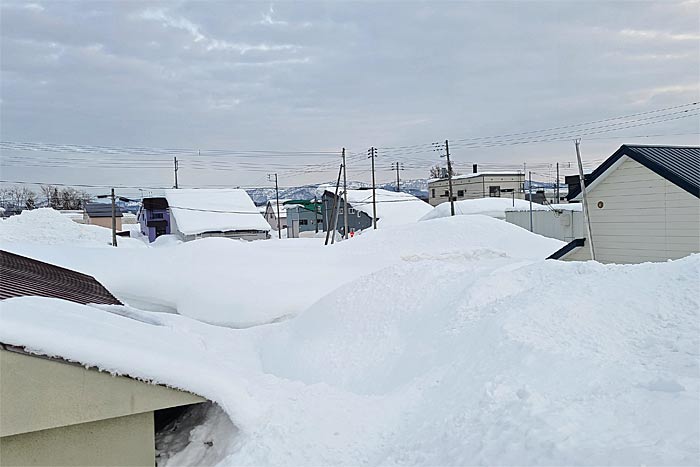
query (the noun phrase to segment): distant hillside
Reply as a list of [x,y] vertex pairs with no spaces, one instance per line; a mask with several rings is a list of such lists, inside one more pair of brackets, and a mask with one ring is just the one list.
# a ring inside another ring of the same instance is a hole
[[[324,185],[333,186],[333,181],[328,183],[286,188],[280,190],[280,199],[313,199],[319,186]],[[401,180],[401,191],[411,194],[418,197],[427,197],[427,180],[423,179],[418,179],[414,180]],[[275,188],[262,187],[260,188],[251,188],[246,190],[257,206],[264,204],[269,200],[275,198]],[[365,182],[349,181],[347,186],[351,189],[365,188],[371,186]],[[396,191],[396,182],[377,185],[377,188],[393,191]]]

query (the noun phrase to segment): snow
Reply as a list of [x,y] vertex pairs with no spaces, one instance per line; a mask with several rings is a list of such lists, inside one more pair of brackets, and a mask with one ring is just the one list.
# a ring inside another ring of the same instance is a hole
[[[92,274],[128,305],[124,306],[86,306],[51,298],[25,297],[0,301],[0,342],[112,372],[191,391],[213,401],[184,416],[157,437],[158,465],[697,465],[700,458],[700,298],[696,292],[700,274],[700,255],[662,263],[619,265],[542,260],[564,244],[487,216],[470,214],[374,230],[327,247],[321,238],[304,238],[291,242],[238,242],[217,238],[178,243],[169,238],[155,249],[95,248],[91,240],[41,244],[23,241],[22,226],[14,225],[10,243],[1,230],[3,248]],[[40,224],[25,223],[27,238]]]
[[[530,202],[518,199],[493,197],[491,198],[469,199],[454,202],[455,210],[455,215],[470,215],[479,214],[501,219],[505,219],[505,211],[515,207],[517,209],[529,209]],[[424,221],[451,216],[451,209],[449,201],[438,205],[420,219],[420,221]],[[532,206],[537,206],[534,202]]]
[[[447,219],[434,223],[421,223],[372,231],[332,246],[323,247],[324,238],[300,238],[293,241],[235,242],[221,238],[211,238],[126,253],[105,251],[98,256],[87,253],[78,248],[57,248],[17,244],[6,246],[12,251],[93,275],[122,301],[143,309],[176,312],[208,322],[235,327],[246,327],[269,322],[298,314],[311,305],[321,296],[365,274],[414,257],[421,251],[434,256],[471,254],[473,248],[493,251],[495,255],[532,259],[545,258],[563,246],[563,242],[534,235],[516,226],[481,216],[471,219]],[[274,269],[274,276],[280,278],[271,292],[269,276]],[[313,286],[314,293],[307,292]]]
[[270,227],[245,190],[239,189],[167,189],[165,195],[179,231],[186,235],[193,235],[208,232],[213,232],[239,230],[250,230],[269,231]]
[[[161,465],[696,465],[700,455],[698,322],[700,305],[695,288],[700,272],[700,255],[665,263],[622,266],[548,261],[518,261],[477,250],[460,256],[412,258],[363,276],[323,296],[297,317],[276,324],[239,330],[207,325],[184,316],[153,313],[118,307],[93,307],[38,297],[7,299],[0,310],[0,341],[117,373],[154,381],[199,394],[217,403],[192,416],[187,444],[182,438],[161,456]],[[567,277],[576,277],[576,287],[551,287]]]
[[[67,216],[51,208],[42,208],[33,210],[25,210],[20,214],[0,220],[0,240],[3,244],[20,242],[24,244],[53,245],[78,245],[96,247],[111,246],[112,237],[111,230],[100,226],[76,223]],[[144,246],[140,241],[124,237],[118,237],[117,244],[122,247],[137,247]]]
[[[432,209],[430,205],[410,194],[402,192],[397,192],[380,189],[376,189],[376,207],[378,220],[377,225],[383,227],[408,224],[418,221],[424,215]],[[365,213],[371,218],[373,217],[373,205],[372,190],[348,190],[347,196],[348,202],[352,208]]]

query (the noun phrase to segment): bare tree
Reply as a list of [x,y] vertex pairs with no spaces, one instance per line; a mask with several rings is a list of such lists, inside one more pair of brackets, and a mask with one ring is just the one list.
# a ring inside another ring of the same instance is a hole
[[441,178],[442,173],[442,169],[439,165],[435,165],[431,167],[430,168],[429,176],[432,180],[433,179]]
[[6,189],[6,192],[4,197],[6,205],[3,207],[21,210],[24,209],[32,209],[27,206],[29,202],[31,206],[34,206],[35,192],[24,186],[13,186]]

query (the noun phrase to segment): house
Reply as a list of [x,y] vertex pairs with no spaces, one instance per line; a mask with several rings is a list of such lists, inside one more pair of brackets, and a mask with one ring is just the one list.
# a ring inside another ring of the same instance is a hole
[[248,240],[267,239],[271,228],[259,211],[246,191],[241,189],[168,189],[165,193],[170,212],[170,231],[184,241],[208,237],[221,237]]
[[[478,166],[474,164],[472,174],[458,175],[452,177],[452,192],[454,201],[490,197],[506,197],[524,199],[525,175],[521,172],[478,172]],[[432,179],[428,181],[429,202],[433,207],[449,200],[449,181],[447,177]]]
[[170,228],[170,214],[167,199],[163,197],[151,197],[142,199],[142,205],[138,212],[137,217],[141,233],[148,238],[149,242],[153,242],[157,237],[171,233]]
[[[35,355],[25,350],[22,342],[0,342],[0,372],[2,379],[0,386],[0,458],[3,465],[74,465],[128,465],[151,466],[155,463],[154,434],[162,423],[187,406],[206,401],[197,395],[101,371],[70,362],[58,355],[47,357]],[[91,276],[0,250],[0,299],[25,296],[39,296],[62,299],[84,304],[93,303],[119,305],[120,301]]]
[[285,210],[287,214],[287,228],[288,238],[298,238],[301,232],[315,232],[324,231],[322,202],[318,202],[309,200],[293,200],[287,205]]
[[[277,209],[277,199],[270,199],[265,206],[264,216],[267,221],[273,230],[278,230]],[[279,199],[279,222],[281,230],[287,229],[288,224],[287,217],[287,210],[295,204],[295,200],[283,199]]]
[[[377,225],[382,227],[416,222],[432,209],[430,205],[410,194],[403,192],[397,192],[380,189],[376,189],[376,201]],[[373,197],[371,189],[347,190],[348,206],[348,232],[357,232],[373,226]],[[326,229],[331,228],[334,196],[334,192],[325,189],[322,198],[323,224]],[[344,196],[339,194],[337,204],[335,229],[343,235],[345,231]]]
[[[596,260],[603,263],[636,263],[677,259],[700,251],[700,147],[671,146],[623,145],[591,174],[586,186],[593,248]],[[578,260],[591,260],[589,239],[583,236],[573,240],[549,259]],[[582,201],[580,189],[570,194],[573,201]]]
[[[112,229],[112,205],[108,203],[87,203],[84,205],[83,218],[83,223],[86,224],[96,225]],[[122,229],[122,220],[123,214],[119,206],[115,206],[116,228],[118,231]]]

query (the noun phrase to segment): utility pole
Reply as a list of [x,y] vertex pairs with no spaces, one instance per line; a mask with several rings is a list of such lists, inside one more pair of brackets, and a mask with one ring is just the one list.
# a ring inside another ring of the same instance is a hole
[[276,196],[276,202],[277,222],[278,238],[281,239],[281,228],[280,211],[279,200],[278,177],[278,173],[268,174],[268,180],[272,182],[272,176],[274,175],[275,186]]
[[584,221],[587,233],[587,242],[589,245],[589,250],[591,255],[591,259],[595,261],[595,253],[590,220],[590,214],[586,191],[585,180],[580,151],[580,146],[581,138],[576,138],[575,143],[580,180],[580,184],[583,201],[583,209]]
[[175,180],[174,188],[177,189],[179,188],[178,183],[178,162],[177,157],[174,157],[174,182]]
[[343,210],[344,216],[344,228],[343,239],[348,239],[348,212],[347,189],[347,176],[346,163],[345,152],[346,152],[345,148],[342,148],[342,156],[343,176],[344,198],[344,206]]
[[398,192],[402,191],[400,189],[400,170],[404,170],[403,164],[402,163],[397,161],[397,162],[393,163],[391,168],[392,170],[396,170],[396,181],[397,187],[396,191]]
[[556,191],[555,189],[556,195],[556,203],[560,203],[560,185],[559,168],[559,164],[557,161],[556,166]]
[[318,231],[318,204],[317,197],[315,194],[314,199],[314,203],[315,223],[315,232],[317,235]]
[[113,187],[111,190],[111,214],[112,236],[112,246],[115,247],[117,246],[116,231],[116,208],[115,191]]
[[335,236],[335,230],[337,222],[336,209],[339,187],[341,174],[343,170],[343,165],[341,164],[340,166],[336,184],[332,207],[331,214],[330,222],[326,221],[326,234],[325,245],[328,245],[329,235],[332,235],[332,240],[331,244],[335,243],[334,242]]
[[111,215],[112,237],[112,246],[117,247],[116,224],[116,202],[117,198],[121,201],[125,202],[129,202],[133,200],[123,197],[117,197],[115,194],[115,189],[112,187],[110,195],[98,195],[96,198],[100,199],[109,198],[111,199]]
[[372,175],[372,192],[373,214],[373,227],[376,231],[377,227],[377,223],[376,200],[376,194],[375,171],[375,166],[376,148],[372,146],[368,152],[370,154],[369,157],[371,159]]
[[532,190],[532,172],[530,171],[528,175],[529,175],[528,187],[529,195],[529,215],[530,227],[530,231],[533,232],[533,211]]
[[[449,191],[448,192],[450,203],[451,216],[455,215],[454,201],[452,179],[452,168],[451,164],[449,148],[449,144],[448,140],[445,140],[444,145],[445,150],[445,154],[441,154],[440,157],[446,157],[447,162],[448,182]],[[442,145],[439,143],[433,143],[436,151],[440,151]]]

